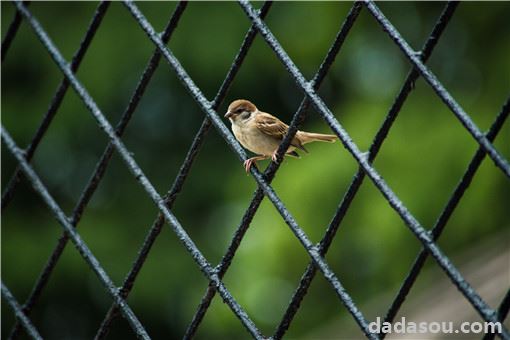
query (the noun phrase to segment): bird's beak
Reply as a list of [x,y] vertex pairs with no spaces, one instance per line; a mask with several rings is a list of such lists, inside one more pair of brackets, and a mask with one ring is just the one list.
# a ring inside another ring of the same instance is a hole
[[226,118],[231,118],[232,117],[232,113],[229,111],[228,110],[224,116]]

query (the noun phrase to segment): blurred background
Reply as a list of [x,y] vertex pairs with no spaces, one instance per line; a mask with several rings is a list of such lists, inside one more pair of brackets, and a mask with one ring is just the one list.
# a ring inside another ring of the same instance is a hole
[[[373,165],[422,225],[431,229],[479,145],[422,79],[418,80]],[[416,238],[369,180],[365,180],[352,204],[327,255],[328,262],[368,320],[383,317],[421,247]],[[427,64],[481,129],[486,131],[510,93],[510,2],[482,3],[461,3]],[[411,67],[409,63],[368,12],[363,8],[319,93],[362,151],[368,148]],[[492,307],[496,308],[510,286],[510,217],[508,213],[510,182],[491,160],[485,160],[446,228],[438,244]],[[310,258],[270,202],[264,199],[223,282],[265,335],[273,333]],[[172,211],[213,266],[219,262],[257,187],[252,177],[245,174],[241,163],[214,128],[210,131]],[[122,139],[160,194],[167,192],[204,117],[166,62],[162,61]],[[116,284],[121,285],[158,211],[116,153],[78,228],[81,235]],[[127,301],[153,338],[182,338],[208,283],[173,232],[165,224]],[[122,3],[112,3],[76,75],[114,126],[120,118],[154,48]],[[64,211],[70,214],[108,141],[76,94],[70,89],[32,161],[35,169]],[[285,159],[272,185],[312,242],[319,242],[358,167],[343,145],[315,143],[301,159]],[[168,46],[210,101],[214,98],[251,24],[238,4],[233,2],[190,2]],[[27,146],[63,77],[28,25],[23,22],[2,66],[2,123],[21,147]],[[69,243],[31,317],[45,338],[92,338],[112,301],[75,248]],[[23,303],[63,230],[26,182],[22,181],[9,207],[2,214],[2,280]],[[274,3],[265,21],[307,79],[312,79],[352,4],[347,2],[282,2]],[[304,96],[265,42],[258,36],[218,113],[223,115],[230,101],[245,97],[288,123]],[[289,338],[360,338],[362,334],[325,279],[318,275],[288,331]],[[98,3],[35,2],[29,7],[68,61],[76,51]],[[425,314],[456,302],[463,320],[482,320],[434,262],[429,260],[398,317],[426,319]],[[377,4],[416,51],[420,49],[445,5],[441,2],[384,2]],[[216,296],[197,334],[198,339],[245,338],[249,335],[223,301]],[[177,3],[173,2],[139,2],[138,6],[156,29],[162,31]],[[510,123],[506,122],[494,144],[505,158],[510,160]],[[302,129],[326,133],[331,130],[311,108]],[[2,186],[11,178],[16,162],[2,143]],[[135,338],[125,319],[116,319],[109,338]],[[2,338],[8,335],[15,319],[9,306],[2,300]],[[14,14],[13,4],[1,2],[2,38]],[[431,315],[437,322],[460,316],[455,312]]]

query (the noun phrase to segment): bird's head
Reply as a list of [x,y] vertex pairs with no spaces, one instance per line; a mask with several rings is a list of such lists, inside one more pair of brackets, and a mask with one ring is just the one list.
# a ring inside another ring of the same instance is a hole
[[245,120],[250,118],[253,113],[257,113],[258,111],[257,107],[254,104],[247,100],[239,99],[234,101],[230,104],[226,113],[223,117],[228,118],[233,122],[239,119]]

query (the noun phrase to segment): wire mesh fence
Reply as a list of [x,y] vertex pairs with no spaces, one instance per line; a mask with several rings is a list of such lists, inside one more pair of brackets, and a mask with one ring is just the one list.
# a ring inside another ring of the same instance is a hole
[[[17,12],[2,41],[2,62],[5,57],[21,23],[26,22],[50,55],[56,66],[64,76],[35,134],[26,148],[21,148],[2,125],[2,141],[19,164],[2,194],[2,212],[7,209],[21,180],[27,180],[63,228],[57,244],[37,279],[27,300],[21,305],[2,282],[2,296],[14,311],[17,320],[9,336],[16,339],[23,331],[35,338],[41,338],[30,318],[69,240],[94,272],[113,302],[96,333],[96,338],[105,338],[119,313],[127,320],[133,331],[139,338],[151,338],[145,326],[126,301],[147,258],[164,225],[170,226],[209,283],[183,338],[194,338],[217,292],[253,338],[261,339],[271,337],[277,339],[284,337],[317,273],[323,276],[365,336],[371,339],[384,338],[385,334],[372,333],[366,318],[326,259],[326,255],[344,218],[366,177],[372,182],[418,240],[422,247],[385,316],[385,321],[393,322],[420,273],[429,255],[484,321],[496,323],[505,319],[510,307],[510,289],[496,310],[491,308],[467,281],[437,243],[438,239],[486,155],[506,177],[510,177],[510,164],[493,144],[510,111],[510,97],[506,100],[489,130],[483,133],[426,64],[443,32],[454,16],[458,3],[450,2],[446,4],[421,50],[415,52],[373,1],[354,2],[323,61],[311,80],[306,79],[264,21],[273,3],[265,2],[258,11],[249,2],[241,0],[239,4],[250,24],[242,44],[213,100],[209,101],[167,45],[181,18],[186,14],[187,2],[179,2],[163,31],[160,35],[134,2],[124,1],[125,8],[151,41],[155,49],[117,125],[112,127],[95,100],[76,74],[82,60],[110,5],[107,1],[99,3],[78,49],[69,63],[25,2],[13,2]],[[314,244],[270,184],[282,162],[271,162],[264,174],[254,167],[249,171],[258,186],[220,262],[215,266],[207,259],[175,215],[172,209],[212,127],[216,130],[241,162],[247,160],[247,155],[217,113],[258,34],[262,38],[285,68],[304,97],[277,152],[277,158],[281,161],[299,127],[304,121],[308,108],[313,106],[357,163],[359,167],[321,240]],[[378,153],[416,81],[421,76],[477,143],[479,147],[430,232],[414,216],[373,165]],[[367,152],[363,153],[317,92],[362,10],[367,11],[399,48],[412,67]],[[270,201],[305,250],[310,261],[273,335],[264,334],[222,281],[264,197]],[[172,186],[164,196],[160,195],[121,138],[162,60],[172,69],[205,116],[200,128],[194,137]],[[106,173],[114,152],[118,153],[127,168],[159,211],[147,233],[136,259],[119,288],[76,230],[84,212]],[[57,112],[70,86],[76,93],[109,141],[70,216],[56,202],[30,162]],[[504,326],[498,336],[510,340],[509,331]]]

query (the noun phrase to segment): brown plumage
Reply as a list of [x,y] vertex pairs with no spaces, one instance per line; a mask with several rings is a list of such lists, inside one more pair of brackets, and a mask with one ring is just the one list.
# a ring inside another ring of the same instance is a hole
[[[289,126],[270,114],[258,110],[256,106],[248,100],[239,99],[232,102],[229,106],[225,117],[230,119],[233,132],[238,141],[247,149],[258,155],[247,160],[244,165],[247,173],[254,162],[271,157],[273,161],[277,161],[276,156],[276,152],[280,144],[288,130]],[[305,144],[316,141],[331,142],[337,141],[337,136],[333,135],[305,132],[299,130],[294,137],[286,154],[296,157],[300,157],[295,150],[298,149],[308,152],[304,147]]]

